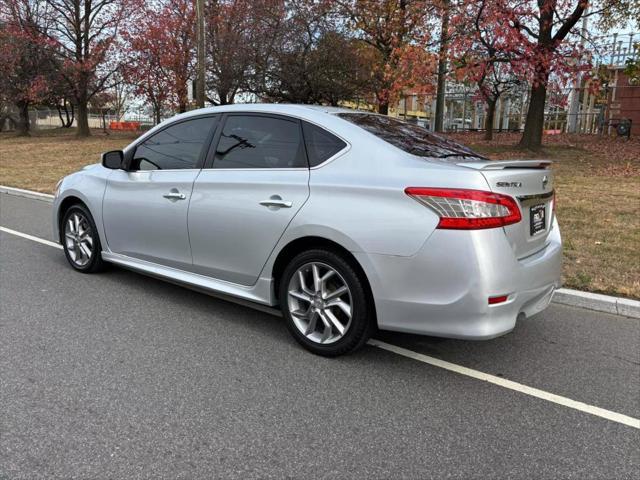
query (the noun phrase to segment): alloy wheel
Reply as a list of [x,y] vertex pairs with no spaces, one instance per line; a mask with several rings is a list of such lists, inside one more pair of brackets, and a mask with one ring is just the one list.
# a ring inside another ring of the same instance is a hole
[[319,344],[331,344],[341,339],[346,333],[351,325],[353,304],[352,297],[348,284],[338,272],[327,264],[316,262],[311,262],[300,266],[291,278],[288,287],[288,305],[290,314],[297,329],[308,339]]
[[65,245],[69,256],[75,265],[79,267],[83,267],[89,263],[92,257],[94,246],[93,232],[90,224],[87,218],[81,212],[74,212],[67,220],[65,227]]

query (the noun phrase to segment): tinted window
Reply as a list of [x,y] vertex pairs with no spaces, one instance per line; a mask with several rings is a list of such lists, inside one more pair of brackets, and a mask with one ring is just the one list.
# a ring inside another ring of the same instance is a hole
[[334,135],[321,128],[303,121],[303,130],[309,163],[311,167],[319,165],[334,155],[341,150],[346,147],[346,143]]
[[390,117],[381,115],[357,113],[339,113],[340,117],[353,123],[391,144],[409,153],[419,156],[437,158],[468,156],[482,159],[483,157],[464,146],[431,133],[422,127]]
[[132,170],[190,169],[195,168],[203,148],[213,127],[217,121],[217,117],[206,117],[182,122],[169,127],[152,136],[139,145],[136,149],[131,167]]
[[213,164],[213,168],[286,168],[307,167],[304,153],[304,149],[300,136],[299,122],[272,117],[244,115],[232,115],[227,118],[216,151],[216,157]]

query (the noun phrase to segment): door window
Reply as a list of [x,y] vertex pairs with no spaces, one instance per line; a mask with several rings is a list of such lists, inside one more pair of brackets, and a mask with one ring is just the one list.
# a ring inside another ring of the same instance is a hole
[[156,170],[179,169],[192,169],[196,168],[204,145],[206,144],[210,133],[217,121],[217,117],[204,117],[177,123],[155,134],[137,146],[130,168],[132,170]]
[[307,167],[303,144],[301,140],[300,127],[298,121],[265,116],[239,115],[232,115],[227,118],[217,147],[213,168],[302,168]]
[[346,147],[346,143],[339,138],[320,127],[314,125],[307,122],[303,122],[303,132],[310,166],[313,167],[322,163]]

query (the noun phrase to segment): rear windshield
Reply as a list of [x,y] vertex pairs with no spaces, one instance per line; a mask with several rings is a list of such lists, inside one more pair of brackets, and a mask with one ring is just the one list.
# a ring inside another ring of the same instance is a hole
[[338,116],[355,124],[400,149],[408,153],[419,156],[441,159],[451,158],[451,162],[460,157],[471,157],[479,159],[485,159],[466,147],[457,143],[434,134],[422,127],[395,118],[382,115],[365,113],[339,113]]

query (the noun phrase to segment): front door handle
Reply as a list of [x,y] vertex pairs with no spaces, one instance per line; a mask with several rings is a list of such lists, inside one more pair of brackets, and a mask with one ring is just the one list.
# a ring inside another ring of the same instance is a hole
[[264,200],[259,202],[260,205],[265,206],[271,209],[284,208],[292,208],[292,201],[285,201],[278,195],[272,195],[268,200]]
[[168,193],[163,195],[164,198],[171,200],[182,200],[186,199],[186,195],[181,193],[173,190]]

